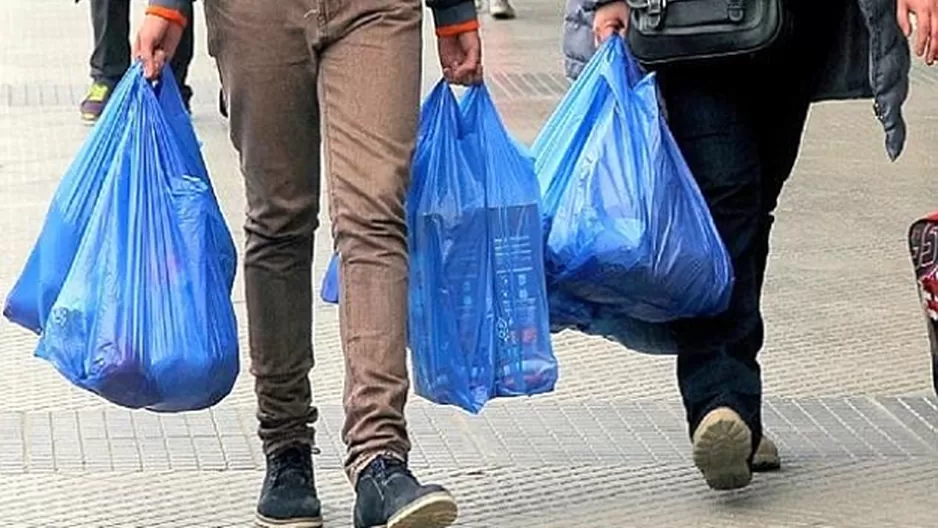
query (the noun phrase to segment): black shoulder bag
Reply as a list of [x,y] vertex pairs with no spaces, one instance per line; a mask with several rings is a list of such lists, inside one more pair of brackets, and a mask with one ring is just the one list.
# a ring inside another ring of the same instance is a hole
[[783,31],[783,0],[627,0],[630,10],[630,18],[627,36],[631,51],[640,62],[650,65],[727,57],[752,53],[770,46]]

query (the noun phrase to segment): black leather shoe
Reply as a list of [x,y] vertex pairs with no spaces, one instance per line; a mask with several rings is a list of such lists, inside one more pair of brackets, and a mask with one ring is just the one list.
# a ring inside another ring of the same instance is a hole
[[255,525],[261,528],[322,528],[321,506],[315,487],[310,446],[292,446],[267,456],[267,471],[257,509]]
[[376,459],[360,474],[356,488],[357,497],[354,515],[354,528],[445,528],[454,523],[457,517],[457,506],[451,494],[439,485],[420,485],[403,462],[388,458],[381,457]]

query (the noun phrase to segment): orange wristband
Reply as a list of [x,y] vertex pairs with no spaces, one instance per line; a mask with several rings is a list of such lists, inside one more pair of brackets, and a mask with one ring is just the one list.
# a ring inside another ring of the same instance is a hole
[[152,15],[160,17],[184,27],[187,25],[187,21],[184,15],[178,11],[158,6],[148,6],[145,12],[148,15]]
[[478,19],[474,19],[458,24],[443,26],[436,29],[436,36],[445,38],[457,36],[461,34],[475,31],[479,29],[480,25]]

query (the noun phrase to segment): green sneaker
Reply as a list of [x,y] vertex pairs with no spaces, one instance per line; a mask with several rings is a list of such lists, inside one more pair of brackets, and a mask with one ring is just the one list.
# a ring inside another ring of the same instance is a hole
[[111,86],[101,81],[95,81],[91,86],[86,97],[82,102],[80,106],[80,111],[82,120],[88,123],[92,123],[96,122],[103,112],[111,93]]

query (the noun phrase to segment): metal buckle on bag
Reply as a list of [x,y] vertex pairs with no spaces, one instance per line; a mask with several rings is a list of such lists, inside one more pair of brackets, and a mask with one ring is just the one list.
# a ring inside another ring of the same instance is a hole
[[734,23],[739,23],[743,21],[745,13],[745,9],[744,0],[727,0],[727,11],[729,20]]
[[658,28],[661,24],[663,19],[663,14],[667,6],[667,0],[649,0],[648,3],[646,12],[648,19],[648,25],[654,28]]

